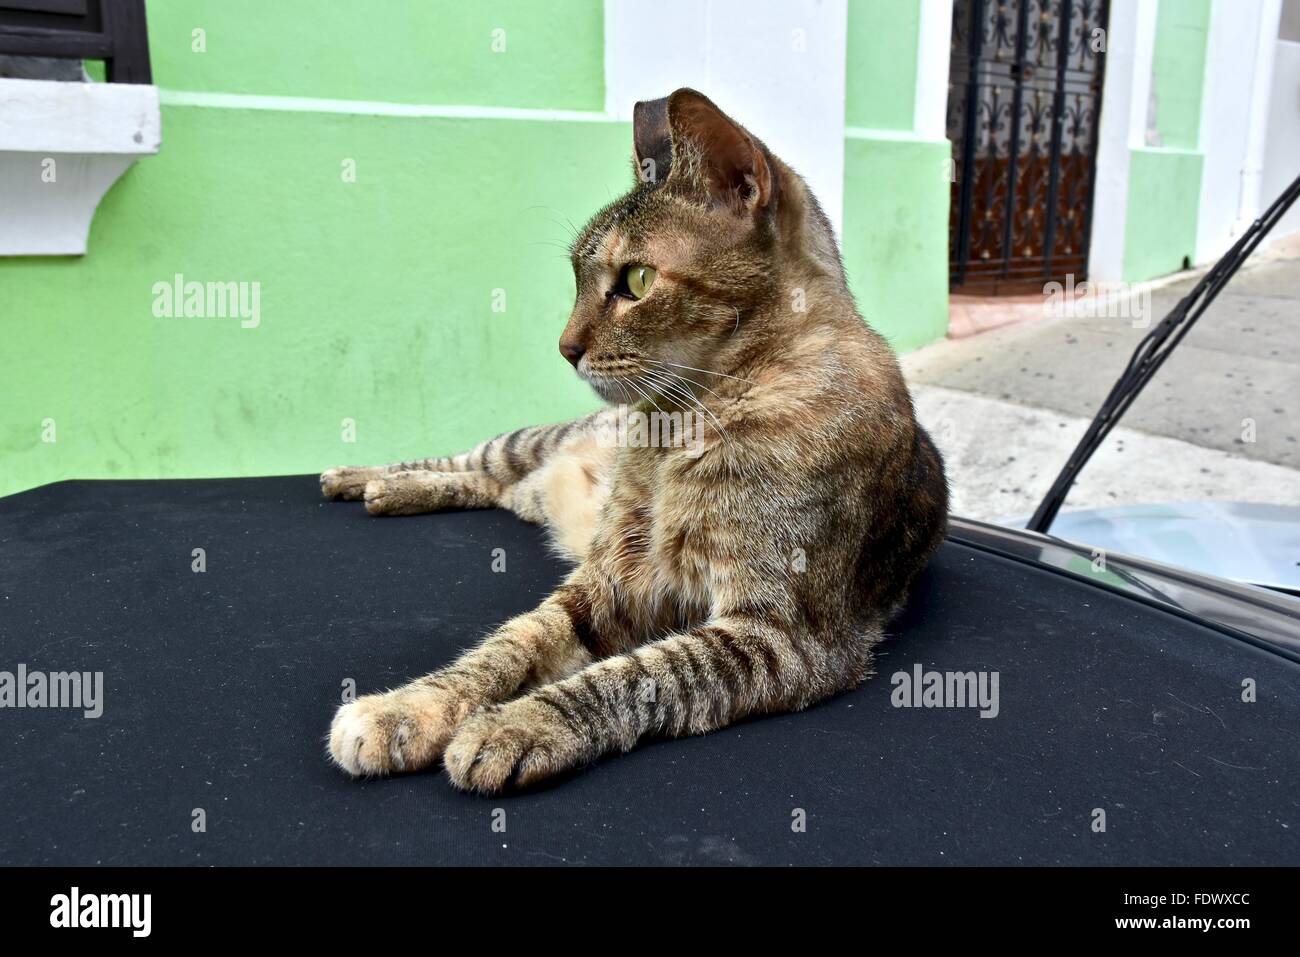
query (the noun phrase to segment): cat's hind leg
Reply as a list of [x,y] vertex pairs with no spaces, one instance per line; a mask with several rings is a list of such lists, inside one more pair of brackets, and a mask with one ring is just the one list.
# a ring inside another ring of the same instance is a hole
[[586,557],[609,489],[608,475],[613,451],[596,447],[594,443],[584,443],[554,455],[543,465],[511,485],[499,482],[486,472],[442,472],[412,471],[384,474],[365,483],[364,502],[371,515],[409,515],[446,510],[504,508],[525,521],[545,526],[556,549],[570,560],[580,561]]
[[366,510],[372,515],[409,515],[446,510],[479,509],[492,508],[502,504],[503,485],[484,472],[403,471],[381,475],[366,482],[363,493]]
[[373,481],[392,477],[397,473],[454,473],[481,472],[503,486],[513,485],[541,466],[557,451],[594,434],[600,428],[609,428],[614,412],[605,409],[571,422],[524,428],[501,434],[476,446],[472,449],[452,456],[436,457],[369,467],[346,467],[330,469],[320,475],[320,485],[325,499],[363,500],[367,484]]
[[367,467],[340,467],[327,470],[320,475],[320,484],[323,496],[328,499],[354,501],[363,499],[366,485],[375,480],[405,473],[417,473],[440,474],[477,471],[470,466],[477,449],[453,456],[428,458]]
[[[320,484],[324,498],[351,501],[364,499],[367,484],[382,479],[414,479],[418,474],[439,475],[462,473],[479,473],[499,482],[510,482],[514,480],[511,463],[504,455],[504,449],[511,444],[517,445],[526,433],[538,431],[532,428],[503,434],[480,444],[471,450],[454,455],[405,461],[371,467],[344,467],[329,469],[320,475]],[[408,512],[382,512],[376,514],[412,514]],[[427,508],[419,511],[430,511],[435,509]]]

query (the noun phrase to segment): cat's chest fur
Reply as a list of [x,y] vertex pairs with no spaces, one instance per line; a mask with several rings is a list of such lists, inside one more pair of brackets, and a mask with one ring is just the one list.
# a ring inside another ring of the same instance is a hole
[[630,449],[619,463],[618,476],[602,528],[602,560],[607,561],[609,572],[633,604],[677,623],[707,618],[713,601],[713,581],[720,563],[732,552],[719,511],[723,490],[705,481],[697,474],[697,459],[687,449]]

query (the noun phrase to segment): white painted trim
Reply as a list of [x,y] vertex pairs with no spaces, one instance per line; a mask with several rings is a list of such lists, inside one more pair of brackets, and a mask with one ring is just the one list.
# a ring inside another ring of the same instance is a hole
[[1131,152],[1137,152],[1167,155],[1198,156],[1203,156],[1203,150],[1180,147],[1158,146],[1139,145],[1131,147]]
[[876,140],[888,140],[892,141],[926,143],[948,145],[950,141],[942,132],[938,136],[926,135],[916,131],[854,127],[845,127],[844,132],[845,139]]
[[1274,198],[1262,196],[1268,126],[1271,107],[1271,98],[1277,40],[1282,10],[1282,0],[1263,0],[1255,56],[1255,67],[1252,85],[1246,153],[1243,164],[1243,177],[1236,233],[1243,232]]
[[1123,280],[1131,149],[1144,147],[1147,107],[1150,94],[1152,66],[1154,55],[1157,0],[1137,0],[1133,2],[1111,4],[1108,31],[1102,110],[1099,127],[1089,261],[1089,280],[1096,282],[1117,282]]
[[[1157,29],[1159,0],[1138,0],[1135,17],[1132,22],[1133,35],[1132,44],[1132,99],[1128,116],[1128,144],[1137,148],[1148,146],[1147,135],[1148,110],[1154,84],[1154,57]],[[1108,29],[1108,42],[1113,43],[1117,38],[1114,26],[1115,3],[1111,9],[1111,23]]]
[[349,100],[193,91],[163,89],[160,93],[162,105],[208,108],[423,118],[480,119],[553,122],[615,122],[618,118],[606,112],[442,104],[413,104],[382,101]]
[[1222,255],[1260,212],[1265,153],[1278,26],[1282,9],[1280,0],[1212,0],[1199,128],[1198,147],[1204,158],[1199,197],[1195,259],[1198,263],[1211,261]]
[[19,79],[0,79],[0,151],[15,152],[124,154],[137,155],[157,152],[161,141],[161,130],[158,88],[148,85],[62,82]]
[[[61,154],[43,155],[38,152],[0,152],[0,256],[81,255],[87,251],[88,234],[97,206],[105,194],[135,161],[135,157],[122,154]],[[51,162],[57,178],[49,183],[42,177]]]
[[10,79],[0,79],[0,255],[79,255],[85,253],[91,222],[101,198],[140,155],[157,153],[162,139],[158,88],[146,85],[84,83]]
[[919,0],[920,6],[913,128],[918,137],[927,140],[946,139],[947,107],[948,103],[951,33],[953,0]]
[[[1300,102],[1296,96],[1300,86],[1300,42],[1276,39],[1273,43],[1268,120],[1259,201],[1261,207],[1268,207],[1297,176],[1297,159],[1300,155]],[[1275,244],[1294,233],[1300,232],[1300,206],[1293,206],[1276,225],[1269,238],[1270,245]]]

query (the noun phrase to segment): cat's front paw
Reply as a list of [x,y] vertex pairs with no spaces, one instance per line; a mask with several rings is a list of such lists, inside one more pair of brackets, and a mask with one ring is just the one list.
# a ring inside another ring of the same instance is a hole
[[433,764],[442,753],[458,725],[472,709],[470,703],[456,699],[442,689],[417,683],[395,691],[363,696],[337,709],[330,731],[327,750],[333,762],[353,776],[381,776],[397,772],[421,770]]
[[323,496],[327,499],[339,499],[354,501],[362,498],[366,484],[379,474],[379,470],[372,467],[341,467],[327,470],[320,475],[320,485]]
[[507,786],[523,786],[575,767],[588,759],[589,745],[553,706],[525,696],[503,705],[484,708],[469,717],[456,732],[444,753],[444,764],[452,782],[460,789],[488,794],[499,792]]

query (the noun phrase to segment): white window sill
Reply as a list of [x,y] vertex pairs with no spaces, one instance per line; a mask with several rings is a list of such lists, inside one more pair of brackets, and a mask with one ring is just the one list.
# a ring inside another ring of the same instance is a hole
[[84,255],[90,224],[100,200],[138,156],[157,153],[162,139],[158,89],[150,85],[58,82],[0,78],[0,256],[29,255]]

